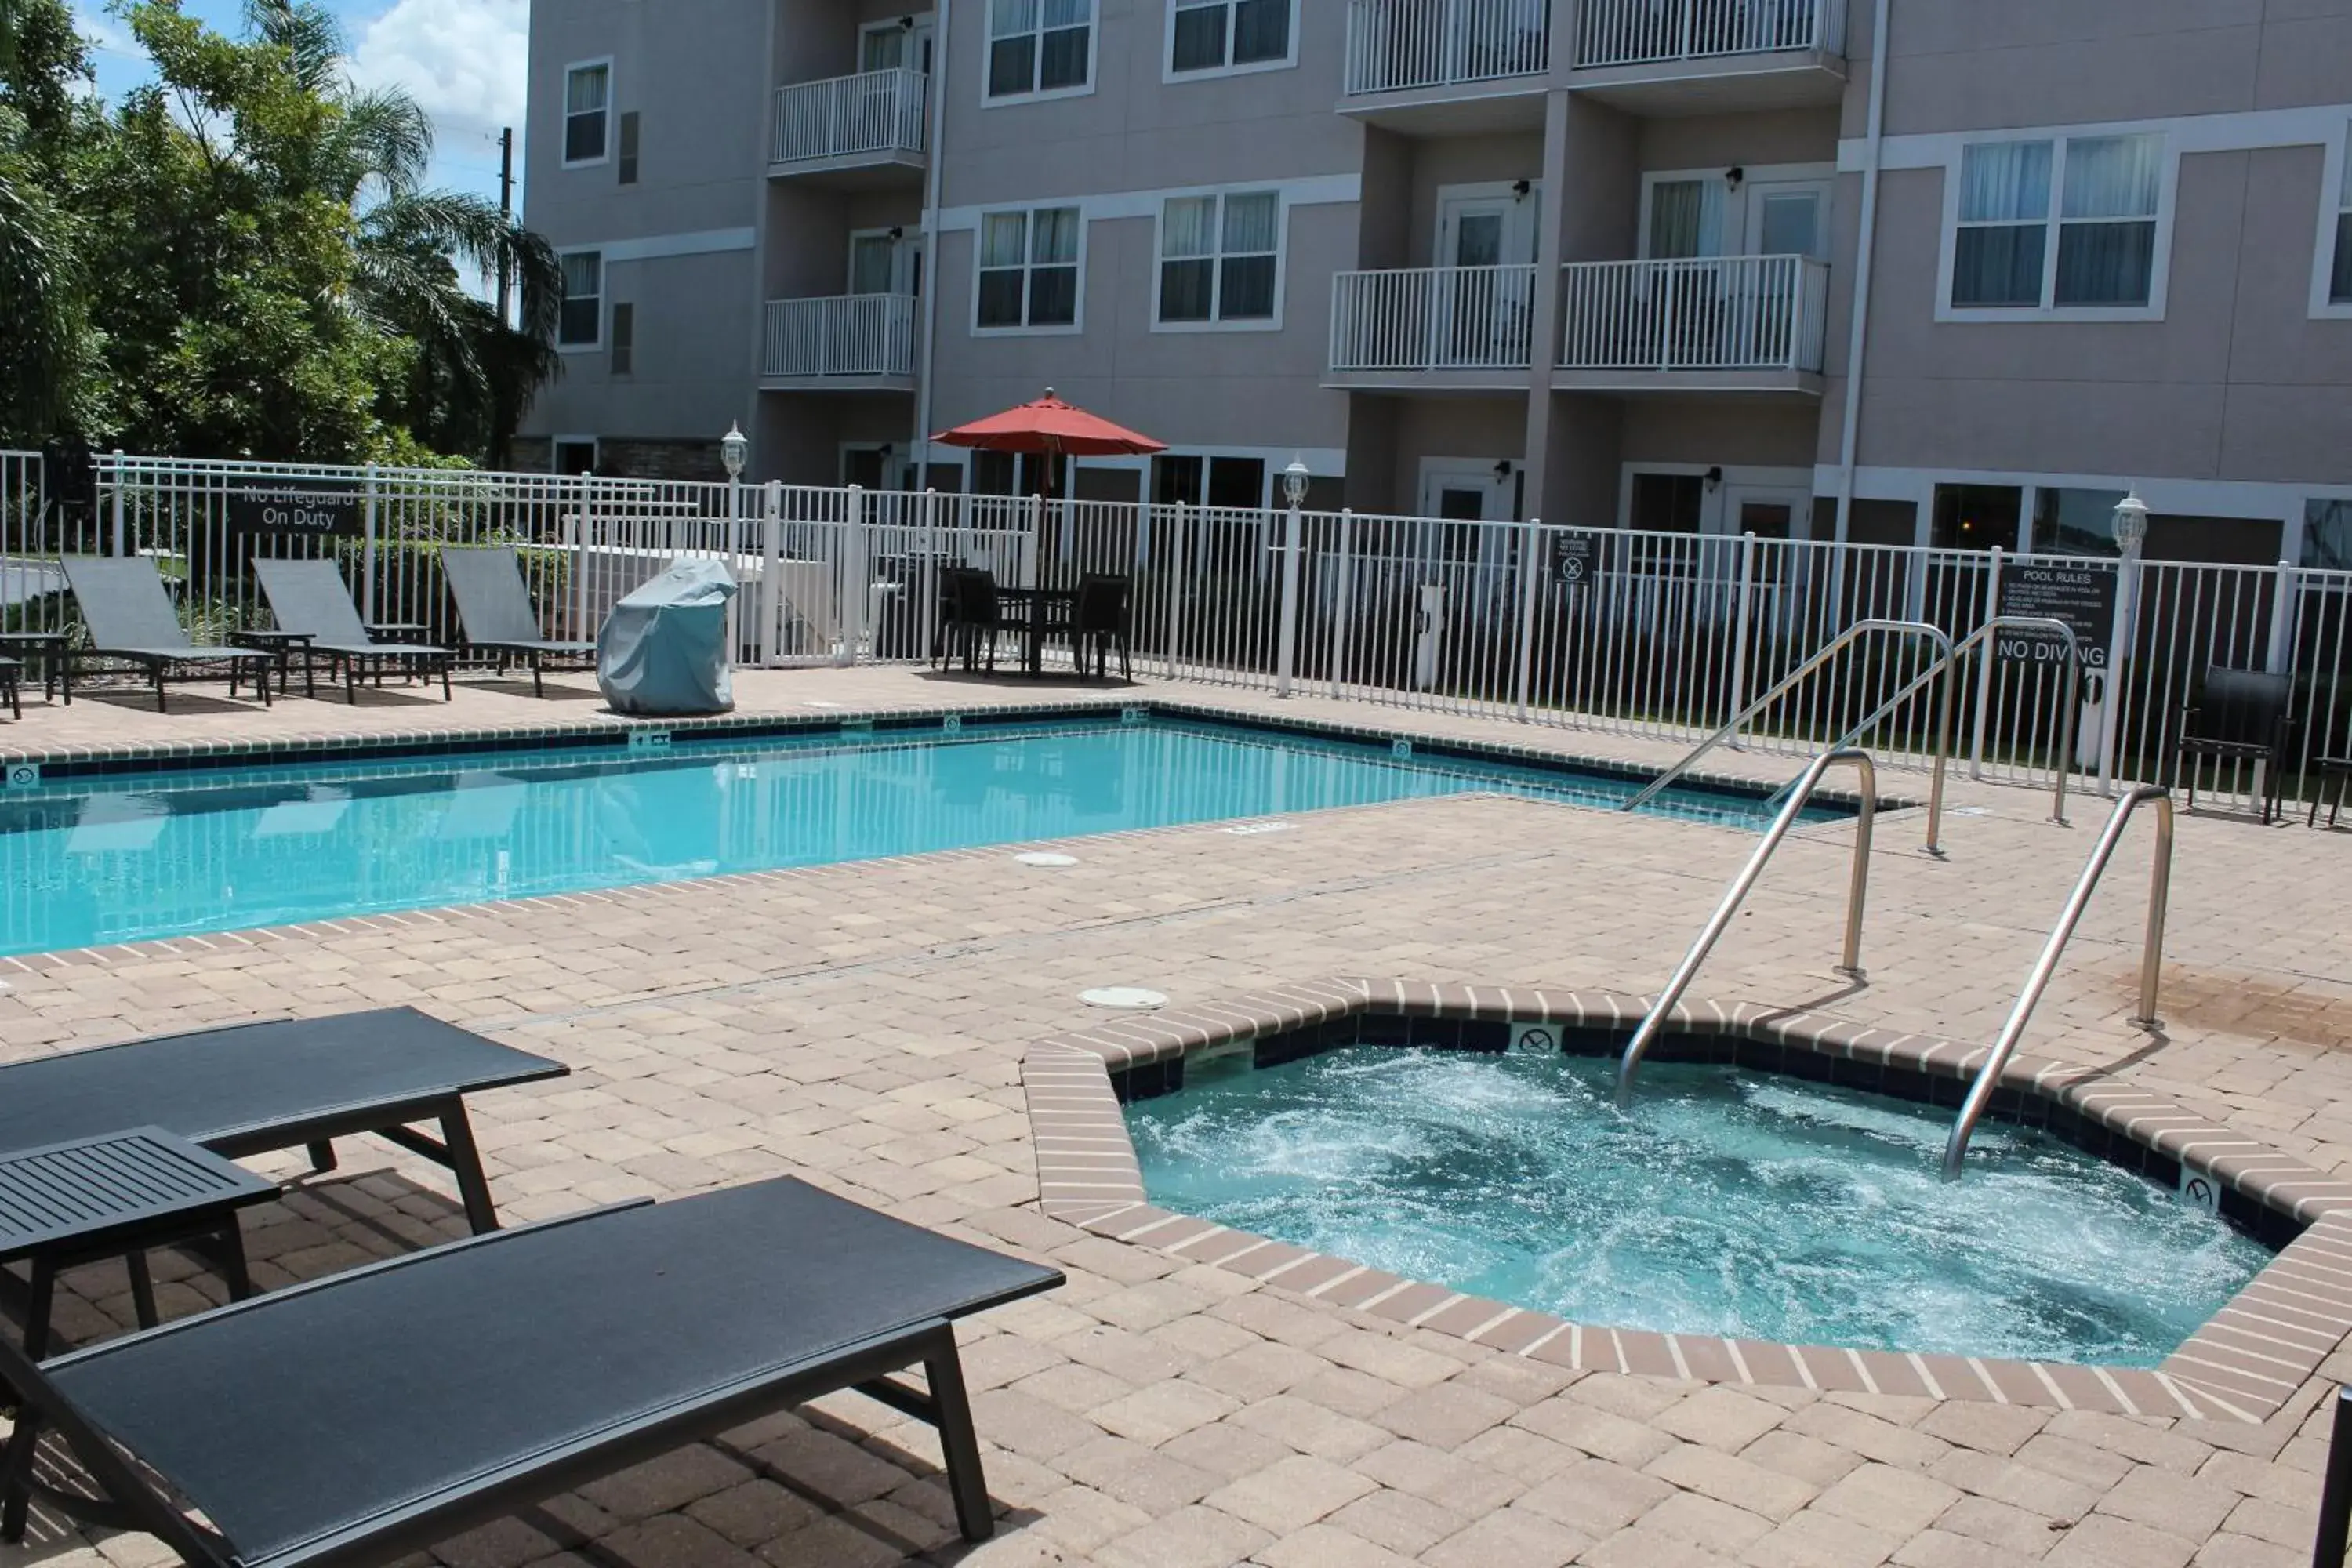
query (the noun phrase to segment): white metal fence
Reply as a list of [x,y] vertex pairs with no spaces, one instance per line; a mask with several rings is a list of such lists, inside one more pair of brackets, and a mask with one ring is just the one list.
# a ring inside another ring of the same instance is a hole
[[769,301],[766,308],[762,370],[767,378],[844,376],[912,375],[918,303],[912,296],[880,293]]
[[1345,92],[1355,95],[1538,75],[1550,68],[1549,0],[1349,0]]
[[[2003,613],[2004,553],[1502,522],[814,488],[101,457],[89,497],[51,496],[37,458],[0,452],[0,619],[7,631],[71,631],[76,617],[58,563],[65,553],[146,554],[174,586],[199,637],[268,624],[247,563],[256,556],[331,555],[369,620],[445,644],[459,635],[438,566],[443,546],[501,542],[517,548],[551,637],[592,638],[617,598],[681,557],[724,561],[740,582],[736,646],[743,662],[773,666],[927,661],[941,655],[945,570],[978,566],[1009,585],[1066,585],[1102,574],[1131,583],[1130,657],[1139,674],[1682,742],[1700,739],[1861,619],[1929,621],[1957,642]],[[2352,754],[2352,574],[2228,564],[2069,562],[2111,576],[2118,606],[2105,646],[2088,647],[2082,697],[2070,716],[2066,666],[2033,637],[1993,637],[1958,674],[1953,727],[1963,763],[1983,777],[2046,784],[2058,767],[2099,783],[2173,781],[2184,710],[2210,668],[2273,671],[2289,679],[2293,705],[2282,779],[2258,782],[2251,765],[2203,763],[2200,789],[2242,803],[2271,781],[2306,797],[2320,786],[2318,759]],[[1931,755],[1940,724],[1933,689],[1888,705],[1924,668],[1925,649],[1864,642],[1755,719],[1738,743],[1790,757],[1851,740],[1899,764]]]
[[926,147],[928,76],[910,68],[891,68],[851,76],[780,87],[775,93],[775,135],[772,161],[783,164],[845,156],[924,153]]
[[1665,62],[1701,58],[1805,50],[1842,53],[1845,43],[1845,0],[1581,0],[1575,65],[1583,68]]
[[1335,373],[1476,368],[1528,369],[1531,363],[1531,330],[1537,268],[1527,266],[1444,268],[1339,273],[1334,277],[1330,367]]
[[1822,368],[1829,279],[1828,264],[1795,255],[1570,264],[1565,268],[1561,368],[1605,370],[1781,370],[1818,374]]

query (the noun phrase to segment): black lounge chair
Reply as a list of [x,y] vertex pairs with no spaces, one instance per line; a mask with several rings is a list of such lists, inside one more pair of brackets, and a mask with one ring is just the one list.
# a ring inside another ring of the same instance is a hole
[[2289,677],[2284,674],[2212,667],[2205,671],[2200,696],[2184,708],[2175,761],[2176,784],[2186,775],[2187,809],[2195,810],[2199,759],[2209,757],[2226,762],[2252,762],[2262,769],[2261,820],[2266,825],[2278,814],[2293,687]]
[[350,596],[338,565],[330,559],[257,560],[254,565],[278,630],[301,638],[307,678],[311,656],[325,655],[344,677],[349,702],[355,703],[359,681],[372,661],[379,670],[388,662],[403,664],[414,671],[439,673],[446,700],[450,698],[450,669],[456,657],[453,649],[426,645],[378,642],[368,631]]
[[[503,1046],[407,1007],[398,1007],[304,1019],[272,1021],[149,1038],[0,1065],[0,1152],[30,1149],[144,1125],[156,1125],[229,1158],[305,1146],[316,1170],[333,1169],[335,1138],[370,1132],[453,1170],[470,1226],[478,1232],[496,1229],[498,1219],[463,1102],[467,1094],[567,1075],[564,1064]],[[415,1130],[414,1123],[439,1121],[439,1140]]]
[[22,713],[20,685],[23,668],[22,661],[13,658],[0,658],[0,700],[5,700],[14,719],[21,721]]
[[549,640],[543,635],[514,549],[505,546],[451,547],[439,552],[445,578],[456,602],[466,647],[498,653],[503,662],[514,656],[524,656],[530,661],[535,695],[543,695],[543,662],[548,658],[593,658],[598,647],[594,642]]
[[1081,578],[1073,605],[1069,630],[1075,664],[1081,678],[1087,673],[1087,651],[1093,649],[1096,678],[1107,679],[1109,652],[1115,647],[1119,656],[1122,679],[1131,679],[1130,644],[1132,623],[1132,585],[1129,577],[1092,574]]
[[233,697],[242,676],[250,671],[266,706],[271,701],[267,675],[273,656],[265,650],[195,644],[181,625],[152,560],[142,557],[66,556],[60,563],[89,634],[91,654],[142,664],[152,679],[159,712],[165,710],[165,674],[172,666],[227,666]]
[[[152,1533],[191,1563],[256,1568],[380,1565],[548,1496],[825,1394],[853,1388],[939,1429],[961,1532],[983,1541],[994,1527],[951,1324],[956,1319],[1058,1287],[1062,1274],[913,1227],[786,1177],[673,1201],[614,1208],[450,1244],[280,1291],[35,1366],[0,1343],[0,1377],[21,1385],[26,1406],[0,1469],[0,1539],[20,1540],[30,1490],[72,1518]],[[34,1479],[34,1444],[44,1426],[62,1439],[101,1496],[62,1496]],[[927,1392],[887,1375],[920,1363]]]

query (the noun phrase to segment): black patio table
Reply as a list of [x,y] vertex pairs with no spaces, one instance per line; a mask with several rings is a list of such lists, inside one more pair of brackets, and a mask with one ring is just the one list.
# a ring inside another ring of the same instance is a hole
[[1050,634],[1069,626],[1078,594],[1075,588],[1014,587],[1000,586],[997,591],[999,601],[1009,609],[1026,612],[1020,616],[1025,626],[1026,644],[1024,665],[1030,675],[1042,673],[1044,647]]

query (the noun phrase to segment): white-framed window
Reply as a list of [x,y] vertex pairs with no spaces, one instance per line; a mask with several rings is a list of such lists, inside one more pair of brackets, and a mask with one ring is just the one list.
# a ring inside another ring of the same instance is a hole
[[1966,144],[1948,176],[1946,239],[1938,316],[1948,321],[2048,319],[2087,320],[2158,319],[2163,313],[2173,203],[2174,161],[2161,132],[1992,141]]
[[1159,227],[1159,268],[1155,289],[1156,329],[1213,329],[1271,330],[1280,325],[1282,201],[1278,191],[1260,190],[1175,196],[1163,202]]
[[1171,81],[1292,67],[1297,64],[1297,0],[1169,0],[1165,79]]
[[1076,205],[987,213],[981,216],[978,228],[974,331],[984,333],[1075,331],[1080,327],[1085,224]]
[[2352,123],[2342,129],[2326,153],[2325,195],[2320,204],[2320,228],[2313,284],[2311,314],[2315,318],[2352,320]]
[[603,253],[598,249],[565,251],[560,257],[563,278],[563,293],[559,318],[558,346],[563,350],[593,350],[602,348],[604,286]]
[[995,104],[1054,95],[1080,93],[1092,90],[1096,50],[1095,0],[988,0],[988,49],[983,79],[984,102]]
[[568,65],[564,76],[563,167],[572,168],[605,163],[609,151],[613,63],[610,58]]

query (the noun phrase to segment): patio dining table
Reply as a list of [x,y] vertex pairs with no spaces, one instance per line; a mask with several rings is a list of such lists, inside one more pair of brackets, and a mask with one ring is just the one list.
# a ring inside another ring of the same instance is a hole
[[1069,628],[1077,596],[1076,588],[1014,587],[1000,586],[996,592],[1008,619],[1024,626],[1025,646],[1024,665],[1030,675],[1042,673],[1044,647],[1049,635]]

